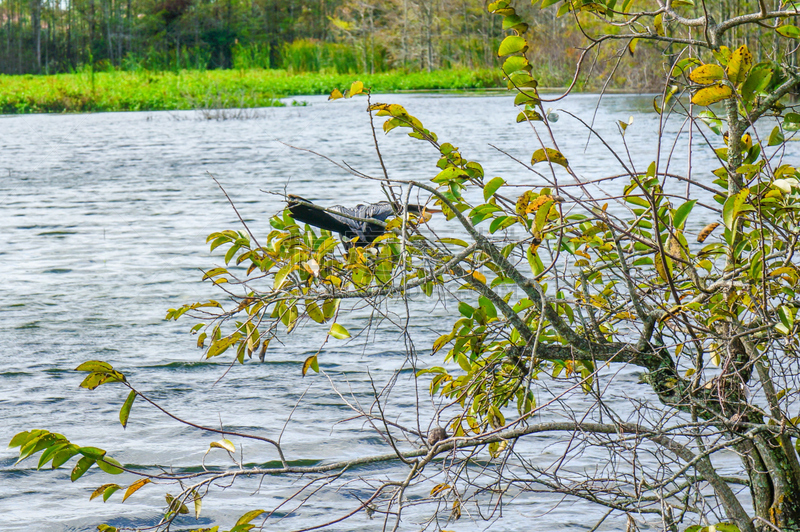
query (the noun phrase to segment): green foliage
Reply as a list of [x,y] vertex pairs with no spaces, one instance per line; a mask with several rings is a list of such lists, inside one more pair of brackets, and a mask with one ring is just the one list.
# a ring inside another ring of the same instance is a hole
[[[67,74],[45,77],[0,76],[0,113],[127,111],[256,107],[281,106],[276,96],[327,94],[332,86],[349,83],[351,76],[335,74],[293,74],[278,70],[245,70],[241,71],[189,71],[157,73],[144,71],[139,73],[111,72],[95,73],[95,88],[87,83],[88,74]],[[363,77],[375,91],[388,92],[401,90],[493,88],[499,85],[498,73],[491,71],[452,70],[448,71],[408,73],[397,71]]]
[[[403,105],[371,102],[381,77],[341,84],[329,99],[366,97],[370,119],[383,119],[382,131],[407,134],[439,157],[424,179],[409,181],[385,180],[425,195],[462,238],[442,237],[425,230],[426,209],[379,221],[386,231],[372,242],[342,241],[327,231],[298,225],[288,209],[272,218],[267,235],[228,229],[210,234],[206,242],[225,264],[205,271],[200,280],[225,289],[225,299],[203,301],[168,310],[166,319],[189,317],[202,320],[191,328],[207,358],[224,356],[241,365],[255,354],[263,361],[271,342],[304,326],[325,332],[325,340],[349,341],[354,335],[341,323],[350,301],[365,302],[376,309],[417,289],[428,298],[453,293],[451,321],[430,347],[437,362],[415,373],[441,405],[449,429],[432,432],[417,450],[392,456],[412,467],[395,503],[404,505],[403,490],[438,453],[467,449],[467,464],[485,448],[487,467],[515,459],[514,443],[531,429],[570,433],[570,446],[603,437],[615,458],[648,440],[656,465],[648,473],[635,462],[633,479],[606,473],[599,489],[592,478],[578,488],[568,488],[557,475],[551,485],[538,465],[528,470],[546,478],[536,487],[600,502],[631,515],[644,509],[660,513],[666,530],[677,526],[673,509],[665,510],[664,487],[673,490],[669,500],[688,515],[707,511],[684,501],[712,490],[731,523],[689,527],[692,531],[718,530],[755,532],[754,520],[789,530],[800,518],[800,464],[795,450],[800,434],[786,406],[800,398],[793,374],[781,374],[797,357],[799,269],[793,252],[800,237],[800,171],[766,148],[783,145],[800,126],[800,116],[784,104],[800,81],[792,66],[767,60],[756,63],[746,43],[728,49],[718,33],[737,24],[706,25],[708,43],[694,40],[695,56],[677,53],[661,97],[653,101],[662,123],[675,117],[710,129],[708,156],[723,165],[709,176],[680,176],[666,168],[660,154],[644,169],[618,155],[628,149],[624,135],[615,147],[603,139],[625,171],[604,180],[616,182],[621,193],[602,195],[591,193],[569,162],[581,155],[562,152],[540,95],[529,25],[510,1],[498,0],[488,6],[509,33],[498,45],[504,79],[515,96],[519,122],[536,131],[530,166],[552,176],[552,186],[511,188],[511,177],[486,177],[483,166],[451,142],[443,142]],[[635,39],[685,46],[674,25],[683,23],[672,9],[696,9],[690,0],[672,2],[671,7],[635,14],[618,12],[638,8],[638,2],[610,0],[544,0],[538,5],[579,24],[592,18],[581,30],[607,28],[605,36],[623,39],[632,54]],[[81,454],[71,474],[74,481],[95,464],[110,474],[122,470],[101,448],[74,446],[61,435],[38,430],[17,434],[10,444],[20,447],[20,460],[42,451],[40,466],[52,460],[55,467]],[[534,415],[559,407],[560,396],[539,405],[535,391],[544,381],[585,394],[598,408],[578,422],[570,408],[555,411],[561,422],[534,424]],[[607,402],[603,391],[611,385],[616,364],[635,367],[649,394],[631,401],[636,423],[623,421],[613,404],[626,390]],[[137,394],[123,375],[104,362],[90,361],[77,368],[89,374],[81,385],[87,389],[114,382],[132,389],[119,414],[124,427]],[[714,437],[714,450],[733,449],[740,455],[748,480],[722,478],[714,468],[705,439]],[[195,488],[184,488],[180,496],[166,495],[165,522],[201,506]],[[319,371],[326,357],[322,349],[296,364],[303,376]],[[748,514],[730,484],[749,484],[756,520]],[[252,475],[293,472],[274,440],[252,436],[279,449],[281,469],[249,470]],[[432,498],[458,492],[459,472],[452,468],[453,484],[436,484]],[[336,22],[341,30],[358,37],[362,16]],[[767,139],[759,139],[756,123],[772,119],[777,122]],[[260,509],[240,517],[233,530],[249,530]],[[225,437],[208,445],[234,455],[237,448]],[[91,496],[107,498],[122,486],[104,483]],[[152,480],[145,477],[127,487],[122,501]],[[460,518],[462,499],[452,499],[452,519]],[[776,19],[787,14],[759,12],[753,18]],[[784,27],[776,35],[794,40],[794,31]],[[508,481],[515,486],[532,482],[525,476]],[[678,195],[673,183],[693,185]],[[632,123],[618,121],[622,135]],[[714,200],[697,196],[700,188]]]

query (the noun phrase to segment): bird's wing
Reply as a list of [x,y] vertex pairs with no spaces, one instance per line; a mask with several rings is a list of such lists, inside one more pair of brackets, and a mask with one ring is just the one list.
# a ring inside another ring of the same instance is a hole
[[304,223],[323,229],[338,233],[351,238],[355,235],[350,225],[343,221],[348,219],[337,217],[324,211],[298,202],[297,200],[307,203],[312,203],[304,199],[296,196],[290,196],[288,207],[291,217],[299,222]]

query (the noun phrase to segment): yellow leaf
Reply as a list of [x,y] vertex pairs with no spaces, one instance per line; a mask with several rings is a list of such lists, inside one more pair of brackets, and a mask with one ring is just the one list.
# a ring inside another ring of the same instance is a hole
[[553,196],[549,195],[540,195],[528,204],[525,208],[525,213],[532,213],[537,211],[544,205],[549,201],[554,200]]
[[193,501],[194,502],[195,518],[195,519],[199,519],[199,518],[201,511],[202,503],[202,499],[198,496],[195,493],[195,497]]
[[654,24],[656,31],[659,36],[665,36],[665,32],[663,22],[663,15],[664,14],[660,13],[654,18]]
[[350,97],[354,96],[363,92],[363,88],[364,88],[363,82],[359,81],[354,81],[351,85],[349,93],[349,97]]
[[669,279],[667,270],[665,270],[664,266],[664,262],[668,263],[667,264],[667,268],[669,269],[671,265],[671,259],[664,257],[659,253],[653,258],[654,265],[658,274],[660,278],[666,282]]
[[105,484],[99,487],[91,494],[90,499],[91,500],[92,500],[97,497],[104,494],[105,490],[110,487],[115,486],[118,488],[120,488],[117,484],[111,483],[107,484]]
[[566,168],[568,167],[568,161],[559,151],[549,148],[536,150],[534,153],[531,160],[532,164],[549,160],[551,163],[558,164]]
[[302,372],[302,376],[305,376],[308,370],[311,369],[318,373],[319,371],[317,355],[309,356],[305,361],[303,365]]
[[438,484],[431,489],[430,495],[435,497],[436,496],[441,494],[451,489],[451,486],[447,484]]
[[523,214],[527,212],[526,210],[532,199],[534,193],[531,191],[527,191],[518,197],[516,204],[516,212],[519,214]]
[[481,273],[477,271],[472,271],[471,274],[473,278],[480,282],[484,284],[486,284],[487,280],[485,276]]
[[343,98],[343,95],[339,89],[334,89],[330,94],[328,100],[334,100]]
[[704,84],[710,84],[724,79],[725,72],[721,66],[716,64],[705,64],[693,70],[689,75],[689,79],[695,83]]
[[229,439],[223,439],[217,442],[211,442],[209,449],[214,448],[220,448],[232,453],[235,452],[235,446]]
[[730,86],[721,83],[717,83],[708,87],[703,88],[697,91],[692,98],[692,103],[703,106],[707,106],[721,101],[731,97],[733,92]]
[[[668,253],[673,257],[681,257],[682,253],[682,248],[680,242],[677,238],[670,235],[668,241]],[[676,236],[680,235],[680,231],[676,231]]]
[[130,496],[136,491],[145,485],[151,482],[151,478],[144,478],[135,482],[128,487],[123,497],[122,502],[124,503],[126,499]]
[[720,352],[719,353],[720,347],[716,344],[711,344],[710,348],[711,352],[710,360],[711,364],[716,365],[714,366],[719,366],[721,361]]
[[697,238],[697,242],[701,243],[705,241],[708,236],[713,232],[715,228],[721,224],[715,222],[707,225],[702,229]]
[[753,57],[748,48],[747,45],[743,45],[733,52],[728,62],[727,71],[728,79],[736,85],[744,82],[752,66]]

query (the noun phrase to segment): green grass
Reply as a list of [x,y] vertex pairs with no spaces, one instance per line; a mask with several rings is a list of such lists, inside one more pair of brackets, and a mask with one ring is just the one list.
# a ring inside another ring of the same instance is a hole
[[490,88],[502,86],[499,70],[450,70],[408,73],[397,71],[371,75],[314,73],[291,74],[282,70],[251,69],[247,70],[227,70],[164,72],[88,72],[42,76],[0,76],[0,114],[22,113],[167,110],[281,106],[277,98],[287,96],[327,94],[334,88],[345,89],[355,80],[360,80],[375,93],[405,90],[468,89]]

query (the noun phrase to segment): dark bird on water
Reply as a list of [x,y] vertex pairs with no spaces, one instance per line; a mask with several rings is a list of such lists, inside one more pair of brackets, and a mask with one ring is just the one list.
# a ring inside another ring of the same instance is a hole
[[[365,246],[369,244],[385,232],[385,228],[378,224],[366,220],[373,220],[383,222],[392,217],[400,215],[403,210],[402,205],[398,205],[385,201],[372,204],[359,204],[353,208],[338,206],[328,207],[324,209],[316,206],[311,202],[296,195],[288,195],[288,209],[292,218],[299,222],[308,224],[323,229],[338,233],[348,242],[355,238],[354,246]],[[432,212],[439,212],[414,204],[410,204],[406,206],[409,212],[421,215],[421,220],[426,221],[426,214]]]

